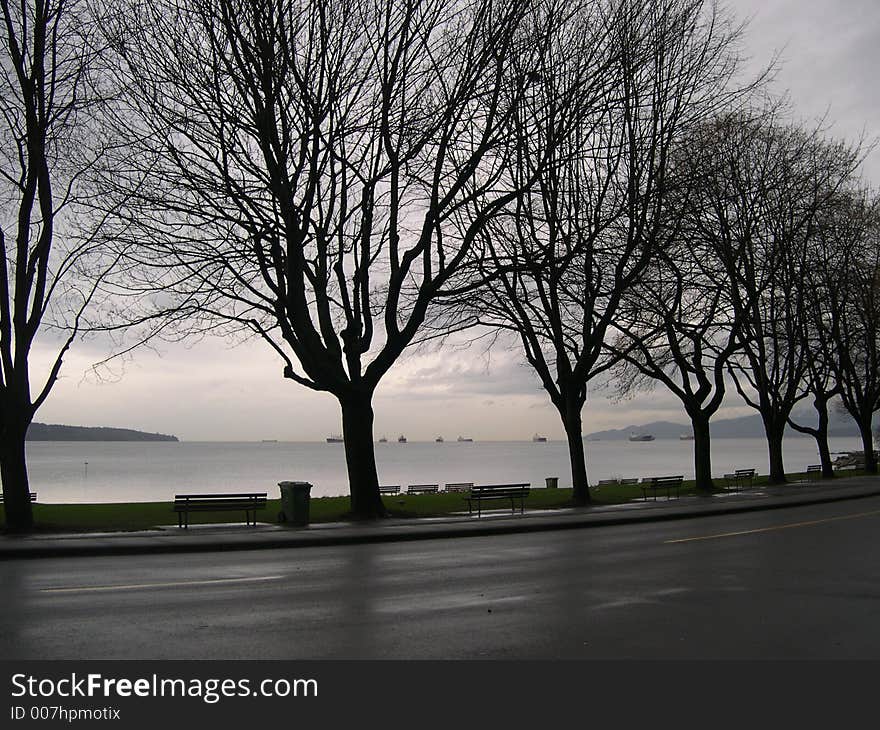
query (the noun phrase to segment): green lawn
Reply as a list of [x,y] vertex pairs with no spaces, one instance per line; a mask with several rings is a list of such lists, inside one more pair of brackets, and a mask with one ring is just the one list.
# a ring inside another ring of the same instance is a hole
[[[38,531],[94,531],[143,530],[178,523],[170,502],[146,503],[74,504],[34,504],[34,516]],[[390,514],[395,517],[410,518],[441,516],[467,510],[467,504],[460,493],[423,495],[386,495],[382,498]],[[350,507],[349,497],[319,497],[310,500],[310,521],[316,523],[339,521],[347,518]],[[526,502],[527,509],[554,509],[570,506],[572,490],[563,488],[555,489],[538,488],[532,490]],[[638,485],[591,488],[592,500],[597,504],[621,504],[643,495]],[[236,513],[193,513],[190,517],[191,524],[241,522],[244,515]],[[274,522],[280,510],[280,499],[268,500],[267,508],[259,512],[259,521]],[[696,492],[693,482],[684,482],[681,492],[686,495]],[[792,482],[805,478],[806,474],[789,474]],[[757,477],[755,486],[766,484],[766,477]],[[0,504],[0,518],[5,524],[5,512]],[[848,471],[846,476],[857,476],[864,472]]]

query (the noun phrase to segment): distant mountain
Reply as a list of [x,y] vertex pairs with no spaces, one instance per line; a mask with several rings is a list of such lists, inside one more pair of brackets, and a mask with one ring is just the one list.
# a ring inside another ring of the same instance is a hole
[[[604,440],[627,439],[631,433],[648,433],[659,439],[668,438],[678,439],[681,434],[690,434],[692,429],[688,423],[677,423],[665,421],[658,421],[639,425],[632,425],[619,429],[604,430],[586,434],[585,439]],[[713,420],[710,423],[712,438],[752,438],[765,436],[760,416],[756,414],[734,418]],[[830,435],[841,437],[859,436],[858,430],[854,423],[845,416],[834,413],[831,417]],[[798,411],[796,415],[804,425],[814,425],[816,418],[810,411]],[[787,435],[801,435],[789,428],[786,432]]]
[[148,433],[130,429],[103,427],[89,427],[35,423],[31,424],[26,437],[26,441],[127,441],[178,442],[177,436],[155,433]]

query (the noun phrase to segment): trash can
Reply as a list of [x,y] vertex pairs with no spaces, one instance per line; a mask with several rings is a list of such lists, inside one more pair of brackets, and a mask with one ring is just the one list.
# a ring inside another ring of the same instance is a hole
[[281,511],[278,521],[293,525],[307,525],[309,521],[310,493],[312,486],[309,482],[291,481],[283,481],[278,483],[281,493]]
[[546,477],[546,488],[550,489],[554,489],[558,487],[558,477]]

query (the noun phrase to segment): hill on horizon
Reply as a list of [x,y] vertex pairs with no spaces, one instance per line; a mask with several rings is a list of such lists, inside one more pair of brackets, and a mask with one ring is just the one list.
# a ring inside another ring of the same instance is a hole
[[27,432],[26,441],[139,441],[162,442],[175,442],[179,440],[176,436],[157,433],[150,433],[129,429],[110,427],[89,427],[52,424],[46,424],[33,422]]
[[[611,429],[593,432],[585,435],[586,439],[602,440],[627,439],[631,433],[648,433],[659,439],[667,438],[678,439],[681,434],[690,434],[692,430],[689,423],[679,423],[667,421],[657,421],[639,425],[631,425],[618,429]],[[732,418],[713,420],[710,424],[712,438],[755,438],[764,436],[763,424],[758,414]],[[847,417],[832,413],[829,435],[840,437],[854,437],[859,435],[856,425]],[[800,416],[804,425],[813,425],[815,420],[809,412],[798,411],[794,417]],[[786,435],[802,435],[787,426]]]

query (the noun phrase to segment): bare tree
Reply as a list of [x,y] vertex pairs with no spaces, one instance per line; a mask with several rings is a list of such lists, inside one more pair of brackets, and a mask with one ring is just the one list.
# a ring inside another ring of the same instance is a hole
[[[35,414],[48,397],[61,371],[63,359],[80,331],[86,311],[95,300],[97,285],[114,262],[94,235],[102,223],[89,212],[92,193],[86,182],[106,143],[95,119],[102,100],[99,65],[101,50],[93,44],[95,20],[84,3],[76,0],[38,0],[16,3],[1,0],[3,53],[0,68],[0,235],[4,255],[0,267],[0,461],[7,529],[26,530],[33,526],[25,451],[25,436]],[[47,366],[34,367],[33,352],[38,343],[52,353]]]
[[811,397],[816,415],[816,426],[811,426],[797,421],[790,415],[787,420],[789,426],[799,432],[812,436],[817,444],[823,479],[835,478],[828,439],[830,424],[829,403],[842,392],[837,378],[839,357],[838,344],[834,336],[834,325],[838,318],[834,313],[841,301],[837,294],[838,288],[845,286],[841,262],[847,259],[841,255],[841,237],[848,243],[853,226],[859,218],[850,218],[851,191],[845,190],[837,194],[824,206],[817,222],[817,234],[808,243],[807,260],[801,289],[796,293],[804,300],[805,314],[800,323],[800,346],[805,352],[806,364],[802,386],[807,397]]
[[806,131],[779,121],[777,107],[730,114],[718,120],[716,134],[704,140],[710,146],[700,156],[715,161],[699,190],[705,215],[700,226],[701,235],[714,250],[719,281],[726,282],[726,304],[741,327],[742,347],[728,367],[739,395],[761,415],[768,443],[771,482],[785,482],[782,454],[783,433],[794,405],[807,395],[803,385],[810,361],[801,336],[807,314],[805,292],[809,244],[816,234],[820,212],[849,179],[858,159],[856,150],[823,140],[819,130]]
[[[624,299],[668,242],[666,213],[671,193],[668,178],[671,151],[678,137],[691,125],[729,101],[738,63],[734,52],[740,30],[727,21],[714,4],[693,0],[664,0],[660,2],[625,1],[594,4],[584,26],[596,29],[582,48],[573,43],[564,50],[570,60],[563,68],[574,80],[598,75],[604,83],[596,84],[567,124],[568,133],[562,141],[545,132],[519,137],[513,176],[523,176],[535,169],[532,157],[543,157],[549,145],[553,162],[539,177],[540,182],[498,218],[488,243],[491,284],[480,299],[480,322],[513,332],[560,415],[568,439],[575,504],[590,503],[582,434],[582,415],[589,383],[610,369],[618,358],[606,346],[618,336],[617,322]],[[603,51],[596,64],[596,47]]]
[[[713,489],[710,421],[723,402],[727,388],[727,369],[731,359],[741,347],[739,324],[734,313],[727,305],[726,288],[716,275],[718,263],[711,248],[705,245],[694,222],[703,219],[704,211],[690,211],[687,191],[700,184],[700,177],[685,169],[685,160],[680,160],[675,175],[687,174],[688,182],[678,199],[674,241],[661,256],[655,258],[636,287],[629,292],[618,318],[618,328],[623,336],[612,345],[622,358],[612,372],[612,380],[618,396],[627,396],[640,389],[649,388],[659,382],[680,400],[691,422],[694,447],[695,486],[706,491]],[[684,145],[692,156],[694,147]]]
[[[364,518],[382,515],[373,439],[373,393],[383,377],[418,334],[434,301],[442,296],[489,216],[519,194],[505,174],[506,138],[512,133],[517,109],[539,64],[552,3],[433,0],[194,0],[131,4],[110,31],[129,92],[118,119],[128,133],[127,172],[108,180],[118,215],[131,227],[135,252],[119,292],[152,304],[152,316],[181,332],[249,332],[261,338],[283,362],[283,376],[305,387],[333,394],[340,404],[353,513]],[[468,224],[463,230],[449,224],[467,210]]]
[[872,424],[873,414],[880,409],[880,201],[870,191],[855,189],[840,197],[831,222],[823,228],[822,234],[828,255],[818,273],[823,283],[822,317],[821,322],[823,334],[831,343],[833,356],[830,360],[835,374],[843,405],[858,425],[863,445],[866,472],[877,473],[877,461],[873,443]]

